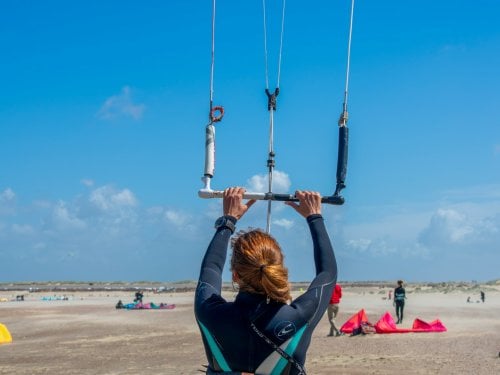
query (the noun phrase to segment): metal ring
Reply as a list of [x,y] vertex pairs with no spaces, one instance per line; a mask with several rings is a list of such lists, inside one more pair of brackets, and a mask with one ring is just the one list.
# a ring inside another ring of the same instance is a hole
[[[221,106],[216,106],[212,108],[210,112],[210,120],[213,122],[220,122],[224,115],[224,108]],[[217,111],[220,114],[216,115]]]

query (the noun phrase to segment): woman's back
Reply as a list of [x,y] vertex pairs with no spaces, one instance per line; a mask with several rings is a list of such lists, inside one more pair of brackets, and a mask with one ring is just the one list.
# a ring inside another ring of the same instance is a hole
[[[235,371],[262,374],[299,374],[304,364],[312,333],[327,307],[336,279],[336,264],[331,245],[321,215],[313,214],[306,217],[310,228],[314,246],[314,257],[316,268],[316,276],[307,291],[289,304],[273,300],[264,294],[252,293],[244,290],[239,292],[234,302],[227,302],[221,297],[222,271],[225,261],[228,243],[232,233],[229,228],[219,228],[209,246],[202,264],[195,300],[195,315],[201,331],[209,365],[208,373],[219,373]],[[262,273],[265,264],[259,268]]]

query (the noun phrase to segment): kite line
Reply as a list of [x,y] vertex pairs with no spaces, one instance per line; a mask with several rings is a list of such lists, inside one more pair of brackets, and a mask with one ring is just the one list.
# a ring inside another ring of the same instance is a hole
[[[269,141],[267,165],[268,169],[268,194],[272,194],[273,174],[275,163],[274,140],[274,113],[277,107],[277,98],[279,94],[279,90],[281,67],[283,43],[284,27],[285,14],[286,0],[282,0],[282,9],[281,28],[278,61],[276,85],[274,92],[269,91],[269,75],[268,62],[267,39],[266,1],[263,0],[263,22],[265,69],[265,80],[266,86],[265,91],[268,101],[267,107],[269,112]],[[270,233],[272,200],[268,199],[266,232]]]
[[[267,163],[268,171],[268,192],[264,193],[256,192],[246,192],[243,197],[247,199],[268,200],[266,232],[270,233],[271,213],[271,207],[272,201],[299,201],[293,194],[286,194],[274,193],[272,189],[273,179],[273,173],[275,165],[275,154],[273,145],[274,129],[274,113],[277,107],[277,97],[280,91],[279,87],[280,81],[284,28],[286,0],[282,0],[281,29],[276,82],[276,87],[273,91],[269,89],[268,55],[267,48],[266,2],[263,0],[264,40],[265,72],[266,93],[268,100],[267,106],[269,113],[269,143]],[[224,107],[213,105],[214,83],[215,49],[215,26],[216,0],[212,1],[212,33],[210,83],[209,121],[206,126],[205,149],[205,167],[202,179],[204,187],[197,192],[200,198],[223,198],[223,190],[214,190],[210,187],[215,170],[215,124],[221,121],[224,115]],[[348,151],[348,129],[347,125],[348,119],[348,99],[350,68],[354,5],[355,0],[351,0],[347,53],[346,73],[342,112],[338,121],[339,131],[339,137],[335,192],[329,196],[322,196],[321,202],[327,204],[340,205],[344,204],[345,198],[339,194],[346,187],[345,183],[347,171]]]

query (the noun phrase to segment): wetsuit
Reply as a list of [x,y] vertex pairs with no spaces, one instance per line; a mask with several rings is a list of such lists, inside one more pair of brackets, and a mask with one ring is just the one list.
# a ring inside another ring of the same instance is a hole
[[395,289],[394,294],[394,299],[396,310],[397,320],[398,318],[397,323],[402,323],[403,319],[403,315],[405,300],[405,289],[401,286],[400,286]]
[[322,216],[315,213],[307,218],[313,241],[316,276],[305,293],[300,296],[289,305],[273,301],[267,303],[266,296],[240,291],[233,302],[228,302],[221,296],[222,272],[226,257],[227,249],[231,233],[230,229],[223,227],[218,229],[210,243],[202,263],[195,299],[195,315],[201,331],[209,366],[206,373],[235,373],[248,372],[258,374],[299,374],[298,368],[280,354],[250,327],[253,322],[258,330],[290,356],[300,365],[304,365],[313,330],[325,312],[336,281],[337,267],[331,243],[325,228]]

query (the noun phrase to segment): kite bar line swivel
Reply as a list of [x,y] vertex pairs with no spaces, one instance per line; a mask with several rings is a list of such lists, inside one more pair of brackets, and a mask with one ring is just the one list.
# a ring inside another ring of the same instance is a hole
[[276,110],[277,102],[277,97],[279,94],[279,87],[275,89],[274,93],[271,94],[270,90],[266,88],[265,91],[266,94],[268,98],[268,109],[269,111],[273,110],[274,111]]

